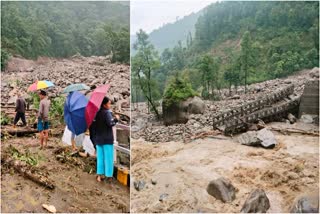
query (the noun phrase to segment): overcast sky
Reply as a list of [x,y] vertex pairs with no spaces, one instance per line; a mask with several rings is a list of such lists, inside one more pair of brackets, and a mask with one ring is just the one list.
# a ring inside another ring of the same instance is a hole
[[148,33],[149,33],[167,23],[171,23],[175,21],[177,17],[181,18],[192,13],[193,12],[197,12],[213,2],[218,0],[159,0],[131,0],[130,9],[131,7],[131,12],[130,16],[131,22],[130,26],[131,30],[131,35],[135,34],[139,29],[142,29]]

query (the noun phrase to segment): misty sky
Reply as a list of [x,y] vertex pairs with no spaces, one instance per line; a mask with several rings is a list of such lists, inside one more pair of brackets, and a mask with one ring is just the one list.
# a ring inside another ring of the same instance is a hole
[[131,30],[131,35],[135,34],[139,29],[142,29],[148,33],[149,33],[153,30],[158,28],[167,23],[171,23],[175,21],[177,17],[181,18],[192,13],[193,12],[197,12],[206,6],[218,0],[156,0],[131,0],[130,9],[131,7],[131,12],[130,16],[131,22],[130,26]]

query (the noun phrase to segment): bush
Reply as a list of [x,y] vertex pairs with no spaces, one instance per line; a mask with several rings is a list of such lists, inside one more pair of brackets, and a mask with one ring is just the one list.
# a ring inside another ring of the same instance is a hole
[[[57,123],[56,125],[63,123],[64,119],[63,114],[64,116],[64,104],[65,98],[60,96],[51,100],[50,113],[50,118],[54,119]],[[53,120],[51,121],[53,122]]]
[[185,100],[190,97],[197,95],[197,94],[192,88],[191,84],[185,80],[179,77],[173,77],[169,82],[164,94],[163,98],[163,102],[164,106],[170,106],[178,103],[181,101]]
[[1,125],[8,125],[10,123],[10,119],[5,113],[1,111]]

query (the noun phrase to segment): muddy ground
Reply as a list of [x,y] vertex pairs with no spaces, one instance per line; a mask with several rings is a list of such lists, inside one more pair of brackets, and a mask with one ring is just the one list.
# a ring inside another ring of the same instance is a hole
[[[73,162],[62,163],[57,160],[55,152],[57,149],[65,147],[61,143],[60,138],[50,138],[48,148],[43,150],[39,149],[38,139],[34,137],[25,137],[21,138],[11,138],[6,140],[2,140],[1,144],[2,158],[10,145],[14,146],[21,152],[25,152],[29,150],[29,153],[37,157],[38,163],[37,168],[48,173],[48,178],[53,181],[56,189],[50,190],[24,177],[12,169],[2,166],[1,170],[2,174],[1,179],[1,209],[3,213],[12,212],[47,212],[42,206],[42,204],[54,205],[58,212],[78,212],[129,212],[129,188],[119,183],[115,180],[110,183],[104,182],[98,183],[95,179],[94,170],[90,173],[84,171],[83,164],[90,162],[94,164],[95,160],[91,160],[80,157],[73,157]],[[69,149],[59,149],[67,151]]]
[[[271,208],[267,212],[289,212],[295,198],[301,195],[313,195],[319,193],[319,135],[286,134],[274,132],[276,138],[279,144],[273,149],[267,149],[240,145],[237,141],[237,136],[232,138],[221,135],[211,138],[199,139],[187,144],[180,142],[150,143],[141,139],[133,141],[131,165],[133,181],[146,181],[146,185],[140,192],[132,187],[131,196],[131,212],[240,212],[243,204],[251,191],[256,188],[264,189],[270,201]],[[210,181],[221,176],[229,179],[237,189],[236,198],[232,203],[224,203],[216,199],[207,193],[206,188]],[[304,124],[299,122],[291,125],[284,123],[270,123],[267,127],[296,128],[310,130],[319,130],[318,126],[311,124]],[[164,201],[160,203],[159,199],[161,194],[168,194]],[[151,180],[157,183],[152,185]]]

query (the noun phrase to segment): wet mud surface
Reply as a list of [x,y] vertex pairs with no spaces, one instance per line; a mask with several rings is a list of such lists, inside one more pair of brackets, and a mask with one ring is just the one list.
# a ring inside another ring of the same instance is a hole
[[[1,210],[6,213],[11,212],[47,212],[42,206],[42,204],[54,205],[58,212],[116,212],[129,212],[129,188],[119,183],[115,179],[111,182],[105,182],[97,183],[94,172],[90,174],[84,171],[83,167],[80,167],[83,159],[82,157],[74,157],[72,163],[67,162],[63,163],[57,160],[55,152],[56,150],[65,146],[60,143],[60,138],[50,138],[47,149],[41,150],[38,145],[38,139],[29,137],[22,138],[12,138],[1,142],[2,155],[5,155],[5,152],[10,144],[22,152],[28,151],[31,155],[36,155],[38,163],[35,167],[45,170],[48,174],[48,178],[53,181],[56,189],[50,190],[24,177],[13,169],[2,167],[1,186]],[[95,159],[88,162],[95,162]]]

